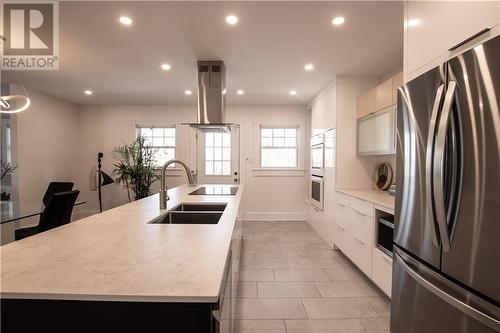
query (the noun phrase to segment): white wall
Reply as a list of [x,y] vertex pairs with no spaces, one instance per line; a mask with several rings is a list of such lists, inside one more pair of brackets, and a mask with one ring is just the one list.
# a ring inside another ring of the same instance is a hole
[[15,171],[18,197],[18,201],[41,201],[49,182],[54,181],[76,181],[78,160],[78,135],[79,131],[78,110],[77,106],[45,95],[36,91],[30,90],[31,105],[29,110],[16,115],[16,128],[14,132],[16,137],[17,155],[16,162],[19,168]]
[[[244,218],[260,220],[305,219],[303,196],[306,190],[305,171],[292,175],[274,174],[270,176],[262,176],[255,170],[259,164],[259,149],[257,137],[259,124],[282,124],[291,123],[303,126],[302,140],[310,136],[305,126],[308,115],[306,107],[282,106],[231,106],[226,109],[227,121],[240,124],[240,150],[241,160],[240,164],[241,180],[245,185],[244,210]],[[135,136],[135,124],[154,125],[158,126],[175,124],[177,129],[176,156],[193,165],[195,144],[191,128],[179,124],[196,121],[196,107],[187,105],[108,105],[80,107],[80,161],[78,171],[78,183],[82,191],[82,197],[88,201],[87,208],[89,214],[97,211],[97,193],[88,191],[89,175],[91,168],[96,164],[97,152],[104,152],[103,170],[109,174],[113,171],[114,156],[113,151],[114,147],[133,140]],[[118,185],[103,186],[103,208],[108,209],[127,202],[126,192]],[[182,172],[167,178],[168,187],[187,182]],[[305,152],[303,158],[305,164]]]

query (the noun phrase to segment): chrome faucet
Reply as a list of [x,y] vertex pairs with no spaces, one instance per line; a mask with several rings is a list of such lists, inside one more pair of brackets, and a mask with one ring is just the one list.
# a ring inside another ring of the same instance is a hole
[[174,163],[178,163],[178,164],[182,165],[186,172],[189,184],[192,185],[194,184],[193,178],[190,169],[184,161],[173,159],[168,161],[163,165],[160,176],[160,209],[166,209],[167,205],[167,201],[169,200],[167,193],[166,178],[166,170],[168,166]]

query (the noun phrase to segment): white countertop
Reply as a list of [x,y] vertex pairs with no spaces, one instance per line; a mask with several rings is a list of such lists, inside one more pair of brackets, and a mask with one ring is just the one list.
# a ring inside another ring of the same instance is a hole
[[394,210],[395,206],[395,197],[390,195],[387,191],[373,190],[367,190],[335,189],[339,192],[359,198],[368,201],[372,202],[377,205],[384,206],[393,210]]
[[147,223],[167,210],[160,210],[158,194],[145,198],[25,239],[1,246],[1,298],[27,298],[50,299],[181,302],[217,302],[235,222],[243,190],[241,184],[236,196],[187,195],[202,185],[194,187],[183,185],[169,190],[168,210],[183,202],[195,203],[204,202],[227,202],[227,206],[218,224],[212,225],[164,224],[149,224]]

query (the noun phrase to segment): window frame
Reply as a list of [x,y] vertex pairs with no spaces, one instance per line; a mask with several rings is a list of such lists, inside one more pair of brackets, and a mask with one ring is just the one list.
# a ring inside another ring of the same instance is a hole
[[[152,129],[150,130],[157,129],[174,129],[174,138],[175,142],[174,146],[154,146],[151,141],[151,148],[156,149],[163,149],[161,148],[172,149],[173,147],[174,153],[174,159],[177,158],[177,129],[175,124],[161,124],[151,125],[139,124],[135,123],[135,138],[137,138],[140,134],[141,129]],[[169,169],[175,169],[176,167],[175,163],[168,166]],[[162,165],[158,164],[156,167],[157,169],[161,169]],[[163,138],[173,138],[170,136],[165,136],[164,134]],[[150,137],[153,138],[153,136]]]
[[[258,129],[258,142],[259,166],[258,170],[281,170],[285,171],[292,170],[301,170],[303,162],[302,152],[301,137],[301,124],[259,124]],[[262,161],[262,149],[286,149],[286,146],[282,147],[276,147],[262,146],[262,129],[296,129],[295,163],[296,161],[295,166],[291,167],[281,166],[271,167],[267,166],[263,166]]]

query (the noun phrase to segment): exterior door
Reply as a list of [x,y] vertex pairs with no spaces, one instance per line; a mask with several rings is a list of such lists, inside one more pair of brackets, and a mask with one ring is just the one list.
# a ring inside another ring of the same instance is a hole
[[[500,127],[500,37],[497,37],[449,61],[449,80],[457,85],[451,103],[451,113],[456,116],[458,143],[455,155],[462,154],[460,166],[463,170],[463,174],[456,187],[459,195],[455,209],[458,213],[455,218],[448,218],[443,232],[443,238],[448,238],[449,249],[443,247],[442,262],[442,272],[484,295],[496,302],[500,302],[500,291],[498,279],[500,275],[500,264],[498,256],[500,252]],[[450,132],[452,123],[447,127]]]
[[394,242],[400,247],[425,261],[434,267],[439,268],[440,262],[440,248],[436,225],[433,217],[432,208],[431,177],[429,177],[432,165],[428,164],[432,156],[432,145],[434,138],[432,129],[435,125],[439,115],[438,113],[445,89],[444,80],[445,73],[443,67],[436,68],[409,82],[399,89],[398,98],[397,123],[396,196]]
[[226,133],[220,132],[203,132],[199,131],[197,134],[197,163],[198,183],[207,184],[238,184],[240,179],[239,170],[239,126],[231,126],[231,131]]

